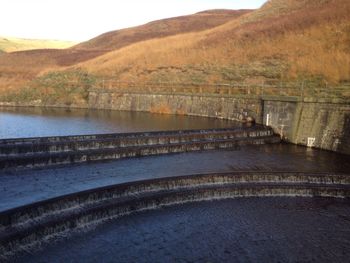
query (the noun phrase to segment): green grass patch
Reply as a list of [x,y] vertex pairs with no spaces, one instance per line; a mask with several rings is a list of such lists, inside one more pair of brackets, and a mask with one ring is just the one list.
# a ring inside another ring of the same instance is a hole
[[84,71],[78,70],[69,70],[71,71],[51,72],[34,80],[29,84],[16,92],[2,96],[1,100],[12,102],[31,102],[40,100],[41,104],[46,105],[56,105],[69,106],[73,104],[81,105],[87,103],[88,101],[89,90],[94,86],[97,81],[97,77],[91,75]]

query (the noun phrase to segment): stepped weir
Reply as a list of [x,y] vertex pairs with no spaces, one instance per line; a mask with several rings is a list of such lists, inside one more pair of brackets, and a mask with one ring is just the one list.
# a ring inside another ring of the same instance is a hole
[[107,220],[139,211],[182,203],[206,200],[250,197],[273,196],[322,197],[350,198],[350,176],[343,174],[307,173],[289,172],[235,172],[229,173],[203,174],[147,180],[121,184],[98,188],[59,197],[31,204],[5,211],[0,213],[0,255],[5,258],[44,241],[58,236],[67,235],[72,231],[81,229]]
[[165,154],[220,149],[234,149],[241,145],[254,144],[276,143],[280,142],[280,138],[276,136],[271,128],[258,125],[250,127],[223,129],[172,131],[133,133],[68,136],[46,137],[30,138],[8,139],[0,140],[0,169],[24,167],[40,167],[53,165],[88,162],[103,160],[110,160],[123,158]]
[[[233,199],[251,197],[317,197],[350,200],[350,175],[346,172],[325,172],[306,170],[272,170],[232,170],[228,172],[218,172],[207,171],[203,173],[186,170],[186,174],[179,172],[175,176],[171,174],[152,177],[152,174],[142,179],[132,179],[103,184],[92,184],[87,188],[75,188],[70,192],[62,192],[40,186],[43,191],[52,191],[51,195],[41,197],[37,195],[37,199],[26,199],[26,194],[18,196],[22,186],[13,192],[15,197],[23,200],[15,205],[10,206],[0,212],[0,262],[19,257],[29,249],[33,249],[62,237],[69,237],[76,233],[92,229],[95,226],[116,218],[137,212],[180,204],[214,200]],[[7,177],[16,176],[17,172],[21,174],[16,180],[18,184],[21,176],[31,176],[38,170],[30,171],[30,168],[42,167],[44,173],[57,169],[55,165],[65,165],[64,169],[72,169],[68,164],[94,162],[126,158],[223,149],[237,149],[246,145],[276,144],[282,139],[273,132],[272,128],[261,125],[254,125],[245,127],[215,129],[109,134],[101,134],[8,139],[0,139],[0,171]],[[84,177],[72,179],[72,183],[81,184]],[[10,180],[3,188],[7,192],[7,186],[13,186],[10,178],[3,181]],[[28,187],[31,195],[40,189]],[[102,178],[94,175],[97,180]],[[269,162],[276,162],[274,158]],[[62,179],[59,175],[56,179]]]

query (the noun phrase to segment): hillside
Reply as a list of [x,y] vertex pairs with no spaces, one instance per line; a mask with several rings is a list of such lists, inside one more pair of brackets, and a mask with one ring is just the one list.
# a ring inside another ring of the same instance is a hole
[[94,50],[101,49],[110,51],[122,48],[131,44],[147,40],[180,34],[201,31],[221,25],[231,20],[248,13],[252,10],[209,10],[190,15],[177,17],[155,21],[136,27],[113,31],[103,34],[95,38],[77,45],[71,49],[84,50]]
[[197,14],[156,21],[141,26],[109,32],[68,49],[45,49],[15,52],[4,54],[0,54],[0,94],[12,93],[21,88],[26,86],[31,81],[45,72],[52,70],[60,70],[65,67],[74,65],[91,59],[107,53],[138,42],[187,32],[194,32],[218,26],[249,12],[249,10],[241,10],[237,11],[231,10],[210,10]]
[[7,52],[22,51],[26,50],[39,49],[46,49],[50,48],[57,49],[61,49],[68,48],[76,44],[75,42],[66,41],[52,40],[27,39],[8,37],[0,37],[0,51]]
[[193,33],[152,40],[133,45],[107,54],[78,65],[93,74],[108,76],[115,76],[118,80],[140,82],[191,82],[206,83],[242,81],[248,82],[277,81],[295,81],[299,79],[307,79],[318,82],[326,81],[334,84],[350,81],[350,2],[346,0],[271,0],[260,9],[213,29],[197,33]]
[[[104,78],[136,83],[142,87],[143,83],[221,83],[244,82],[250,84],[306,81],[307,87],[327,85],[338,86],[350,82],[350,2],[346,0],[271,0],[258,10],[233,12],[229,11],[208,11],[189,16],[156,21],[139,27],[110,32],[89,41],[65,50],[21,52],[0,55],[0,80],[2,91],[27,86],[20,98],[40,98],[44,101],[65,100],[68,104],[76,100],[84,100],[88,86],[95,81]],[[78,91],[67,88],[69,81],[84,81],[84,89]],[[82,91],[84,95],[75,94]]]

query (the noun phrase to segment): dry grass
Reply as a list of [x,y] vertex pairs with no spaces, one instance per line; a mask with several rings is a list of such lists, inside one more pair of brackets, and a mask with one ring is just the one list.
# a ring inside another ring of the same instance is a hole
[[9,37],[0,37],[0,51],[10,52],[19,51],[38,49],[62,49],[71,47],[77,43],[69,41],[49,40],[29,39],[25,39]]
[[139,42],[157,38],[161,38],[174,35],[192,32],[197,32],[216,27],[243,15],[251,12],[251,10],[210,10],[191,15],[177,17],[155,21],[140,26],[114,31],[108,32],[86,42],[84,42],[72,48],[74,49],[93,50],[106,50],[110,51],[119,49],[126,46]]
[[337,83],[350,80],[349,62],[350,52],[350,2],[346,0],[314,0],[310,1],[294,0],[285,1],[281,0],[269,1],[261,10],[243,16],[219,27],[205,31],[140,42],[117,51],[111,52],[98,58],[78,65],[95,74],[115,77],[121,80],[138,82],[151,81],[165,81],[180,82],[186,80],[196,79],[200,82],[214,82],[225,81],[224,75],[233,75],[232,80],[246,81],[270,79],[289,80],[304,78],[321,77],[332,83]]
[[[64,70],[68,65],[73,68],[86,70],[90,75],[112,78],[122,81],[141,83],[149,82],[202,83],[213,83],[243,81],[250,83],[281,81],[293,81],[304,79],[313,82],[326,81],[334,85],[350,81],[350,0],[271,0],[259,10],[252,12],[243,12],[239,14],[232,14],[231,18],[220,19],[208,13],[198,14],[193,17],[176,18],[152,23],[136,28],[107,33],[91,41],[63,51],[42,51],[36,54],[32,53],[18,54],[18,59],[12,54],[0,54],[0,77],[4,87],[23,85],[25,81],[51,70]],[[207,22],[201,27],[202,23],[212,18],[215,23]],[[193,22],[194,27],[188,29],[187,26]],[[115,50],[110,51],[112,45],[116,45]],[[165,107],[156,111],[166,111]],[[121,44],[115,39],[122,39]]]
[[149,110],[149,112],[153,113],[162,114],[172,114],[172,112],[170,108],[167,104],[163,103],[162,104],[155,106],[151,107]]
[[141,41],[158,38],[185,32],[199,31],[220,25],[232,19],[250,12],[249,10],[234,11],[230,10],[214,10],[200,13],[193,15],[174,18],[157,21],[138,27],[115,31],[104,34],[86,42],[65,50],[51,49],[44,49],[10,53],[6,54],[0,54],[0,94],[9,93],[23,87],[35,78],[51,71],[58,71],[63,70],[67,67],[95,58],[113,50],[117,50],[121,48]]

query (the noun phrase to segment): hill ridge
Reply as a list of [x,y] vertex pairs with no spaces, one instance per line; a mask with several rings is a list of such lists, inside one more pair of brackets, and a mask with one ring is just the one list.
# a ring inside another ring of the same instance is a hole
[[22,51],[35,49],[52,48],[57,48],[61,49],[68,48],[76,44],[76,42],[72,41],[59,40],[51,39],[38,39],[22,38],[16,37],[0,36],[0,51],[9,52]]
[[[242,82],[249,84],[285,82],[295,82],[306,80],[310,88],[329,83],[334,85],[350,82],[350,2],[346,0],[270,0],[258,10],[233,11],[224,21],[211,13],[223,13],[232,11],[204,11],[193,15],[154,21],[138,27],[108,32],[86,42],[65,50],[55,51],[44,50],[0,55],[0,90],[17,89],[26,85],[32,89],[40,89],[44,79],[46,91],[54,94],[56,84],[70,77],[74,78],[84,76],[88,79],[111,78],[126,82],[145,83],[185,83],[208,84]],[[212,19],[217,20],[208,22],[203,29],[203,21],[208,21]],[[187,28],[188,24],[195,28]]]

